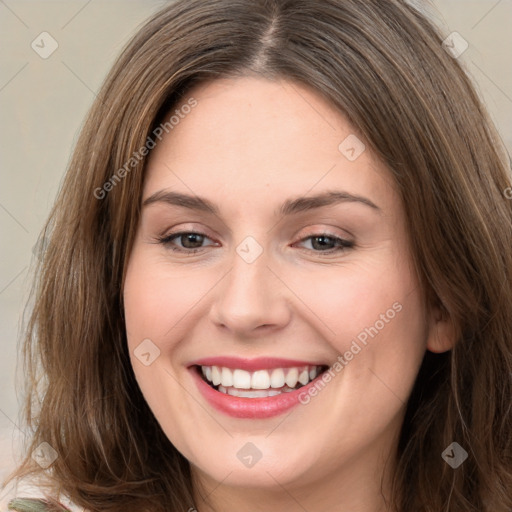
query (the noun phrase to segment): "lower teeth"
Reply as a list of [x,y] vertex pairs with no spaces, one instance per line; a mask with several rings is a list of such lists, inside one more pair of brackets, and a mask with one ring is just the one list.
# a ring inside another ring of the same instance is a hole
[[291,388],[287,386],[279,389],[257,390],[247,390],[239,389],[232,387],[227,388],[220,385],[214,389],[220,392],[231,396],[249,398],[260,398],[267,397],[276,396],[283,393],[290,392],[295,390],[295,388]]

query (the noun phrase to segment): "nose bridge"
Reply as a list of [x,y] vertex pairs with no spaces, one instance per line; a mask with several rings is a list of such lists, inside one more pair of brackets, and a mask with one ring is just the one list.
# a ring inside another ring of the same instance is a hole
[[247,334],[261,326],[274,327],[283,327],[289,320],[289,312],[285,289],[269,268],[271,264],[269,252],[264,250],[262,246],[252,237],[248,237],[237,246],[233,254],[231,268],[218,290],[212,310],[214,323],[225,326],[234,332]]

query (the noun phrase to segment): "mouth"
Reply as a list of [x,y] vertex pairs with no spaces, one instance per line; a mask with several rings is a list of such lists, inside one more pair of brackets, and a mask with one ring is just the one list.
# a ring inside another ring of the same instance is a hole
[[319,381],[329,369],[329,365],[305,360],[294,360],[271,357],[244,358],[227,356],[216,356],[203,358],[190,362],[187,367],[200,393],[207,404],[221,413],[239,419],[265,419],[284,414],[300,404],[304,404],[303,396],[311,392],[311,388],[319,386]]
[[193,365],[194,370],[204,382],[217,392],[234,397],[254,399],[274,397],[286,393],[290,393],[308,385],[328,369],[328,365],[305,365],[289,367],[281,367],[249,371],[244,369],[213,365]]

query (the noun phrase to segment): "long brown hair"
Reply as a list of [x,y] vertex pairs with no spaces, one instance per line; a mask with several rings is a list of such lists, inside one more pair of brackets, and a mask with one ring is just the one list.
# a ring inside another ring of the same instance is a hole
[[[402,0],[177,0],[153,16],[126,47],[106,79],[87,118],[57,200],[47,224],[24,350],[29,388],[25,418],[34,431],[27,457],[16,476],[39,470],[29,453],[44,440],[59,454],[51,469],[54,480],[75,502],[91,510],[187,511],[194,504],[189,464],[167,439],[139,391],[129,360],[123,314],[122,290],[125,268],[138,223],[146,157],[136,157],[170,109],[186,99],[191,86],[218,78],[253,74],[270,79],[285,78],[316,90],[351,122],[393,174],[404,205],[415,266],[430,307],[437,306],[451,319],[458,335],[454,349],[441,355],[427,352],[408,405],[399,443],[391,509],[401,512],[503,512],[512,510],[511,393],[512,389],[512,203],[504,192],[510,188],[506,157],[491,123],[460,63],[442,47],[440,34],[426,18]],[[456,470],[448,466],[440,455],[455,440],[468,452],[468,459]]]

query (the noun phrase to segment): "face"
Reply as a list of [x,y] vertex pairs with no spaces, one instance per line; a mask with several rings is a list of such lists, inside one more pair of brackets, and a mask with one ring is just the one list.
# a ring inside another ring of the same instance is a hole
[[432,341],[433,326],[427,315],[412,265],[402,205],[389,172],[348,122],[316,93],[293,82],[246,78],[213,81],[189,92],[195,108],[179,110],[183,115],[151,153],[143,192],[141,220],[129,261],[124,290],[128,342],[135,376],[152,411],[171,442],[191,463],[194,474],[206,482],[245,487],[301,489],[344,476],[375,474],[395,445],[406,403],[426,349]]

